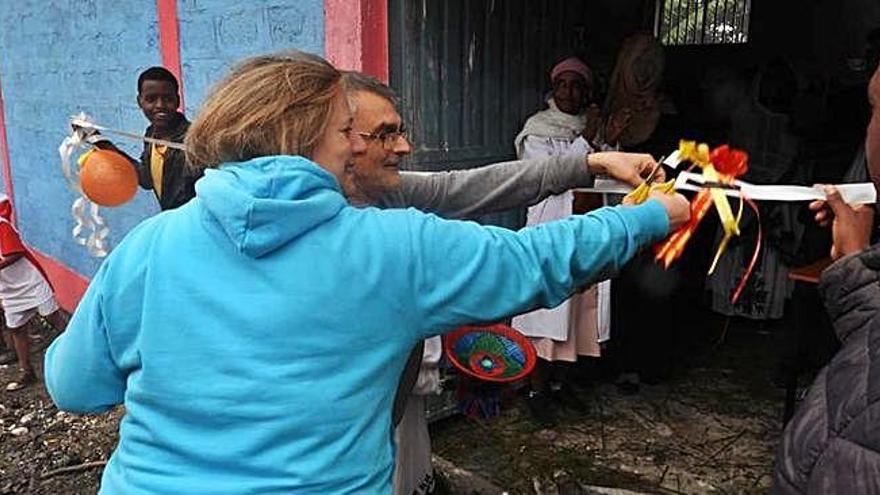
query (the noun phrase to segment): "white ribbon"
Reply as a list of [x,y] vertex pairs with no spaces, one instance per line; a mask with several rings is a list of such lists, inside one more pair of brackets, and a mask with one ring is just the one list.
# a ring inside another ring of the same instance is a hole
[[[735,188],[728,189],[724,187],[724,193],[728,196],[740,198],[740,190],[750,199],[760,201],[784,201],[788,202],[803,201],[826,200],[826,195],[822,186],[772,185],[757,185],[737,180],[734,183]],[[873,183],[852,183],[835,185],[844,201],[849,204],[872,204],[877,202],[877,193]],[[626,194],[633,190],[631,185],[606,177],[596,177],[593,187],[576,189],[577,192],[612,194]],[[706,187],[703,175],[683,171],[677,176],[674,188],[680,190],[697,191]],[[674,169],[682,162],[677,149],[661,162]]]
[[[748,199],[763,201],[803,201],[826,200],[826,194],[822,186],[770,185],[757,185],[737,180],[733,184],[739,189],[723,189],[727,196],[740,197],[740,190]],[[843,200],[849,204],[871,204],[876,203],[876,190],[873,183],[852,183],[835,185]],[[685,190],[696,191],[704,187],[704,179],[703,175],[686,172],[681,172],[676,179],[675,190]]]
[[[88,199],[81,189],[78,171],[70,163],[72,155],[76,148],[87,146],[80,134],[73,130],[70,135],[64,138],[59,147],[59,152],[61,160],[61,168],[68,186],[79,197],[73,201],[70,212],[76,224],[71,232],[75,242],[86,247],[90,255],[97,257],[105,257],[109,252],[106,239],[109,235],[110,230],[100,213],[99,206]],[[70,121],[84,122],[89,121],[89,117],[83,113],[79,114]]]
[[[736,188],[722,188],[727,196],[740,198],[740,189],[748,198],[758,201],[784,201],[788,202],[826,200],[826,194],[821,186],[773,185],[757,185],[742,181],[734,181]],[[871,204],[876,203],[876,190],[873,183],[853,183],[835,185],[845,202],[852,205],[859,204]],[[595,181],[593,187],[575,189],[575,192],[609,194],[626,194],[633,190],[632,186],[614,179],[598,177]],[[703,175],[686,172],[681,172],[677,177],[674,188],[679,191],[697,191],[705,187]]]

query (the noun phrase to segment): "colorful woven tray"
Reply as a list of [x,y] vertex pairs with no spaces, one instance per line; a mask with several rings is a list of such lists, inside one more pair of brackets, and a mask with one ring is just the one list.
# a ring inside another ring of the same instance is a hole
[[506,325],[497,324],[489,326],[467,326],[461,327],[444,336],[444,348],[447,357],[456,368],[466,375],[481,380],[500,383],[516,381],[528,375],[536,364],[536,352],[530,341],[520,333]]

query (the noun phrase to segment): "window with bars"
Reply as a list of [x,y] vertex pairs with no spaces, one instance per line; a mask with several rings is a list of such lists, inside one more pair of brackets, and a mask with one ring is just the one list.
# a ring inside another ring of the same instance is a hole
[[655,34],[664,45],[700,45],[723,44],[742,44],[748,41],[749,18],[751,11],[751,0],[657,0],[657,12],[655,26]]

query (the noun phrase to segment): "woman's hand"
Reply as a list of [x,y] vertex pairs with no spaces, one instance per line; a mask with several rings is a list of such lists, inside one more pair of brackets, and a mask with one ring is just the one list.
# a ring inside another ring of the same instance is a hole
[[673,232],[690,220],[690,203],[681,193],[668,194],[656,191],[652,191],[649,196],[649,199],[654,199],[660,202],[666,210],[669,220],[669,232]]

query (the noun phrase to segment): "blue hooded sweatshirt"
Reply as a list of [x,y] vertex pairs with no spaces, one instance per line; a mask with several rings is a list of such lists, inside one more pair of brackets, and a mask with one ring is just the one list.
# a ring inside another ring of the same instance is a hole
[[359,209],[348,205],[334,176],[302,157],[278,156],[227,164],[210,171],[197,183],[197,197],[183,207],[157,215],[132,230],[100,267],[66,330],[46,352],[45,384],[60,409],[83,413],[100,412],[124,403],[119,443],[104,471],[100,494],[390,494],[393,464],[391,413],[393,395],[409,351],[418,340],[470,323],[495,320],[541,306],[557,306],[576,288],[609,276],[640,248],[664,237],[669,225],[665,210],[656,200],[631,208],[610,208],[516,232],[465,222],[448,221],[414,210]]

